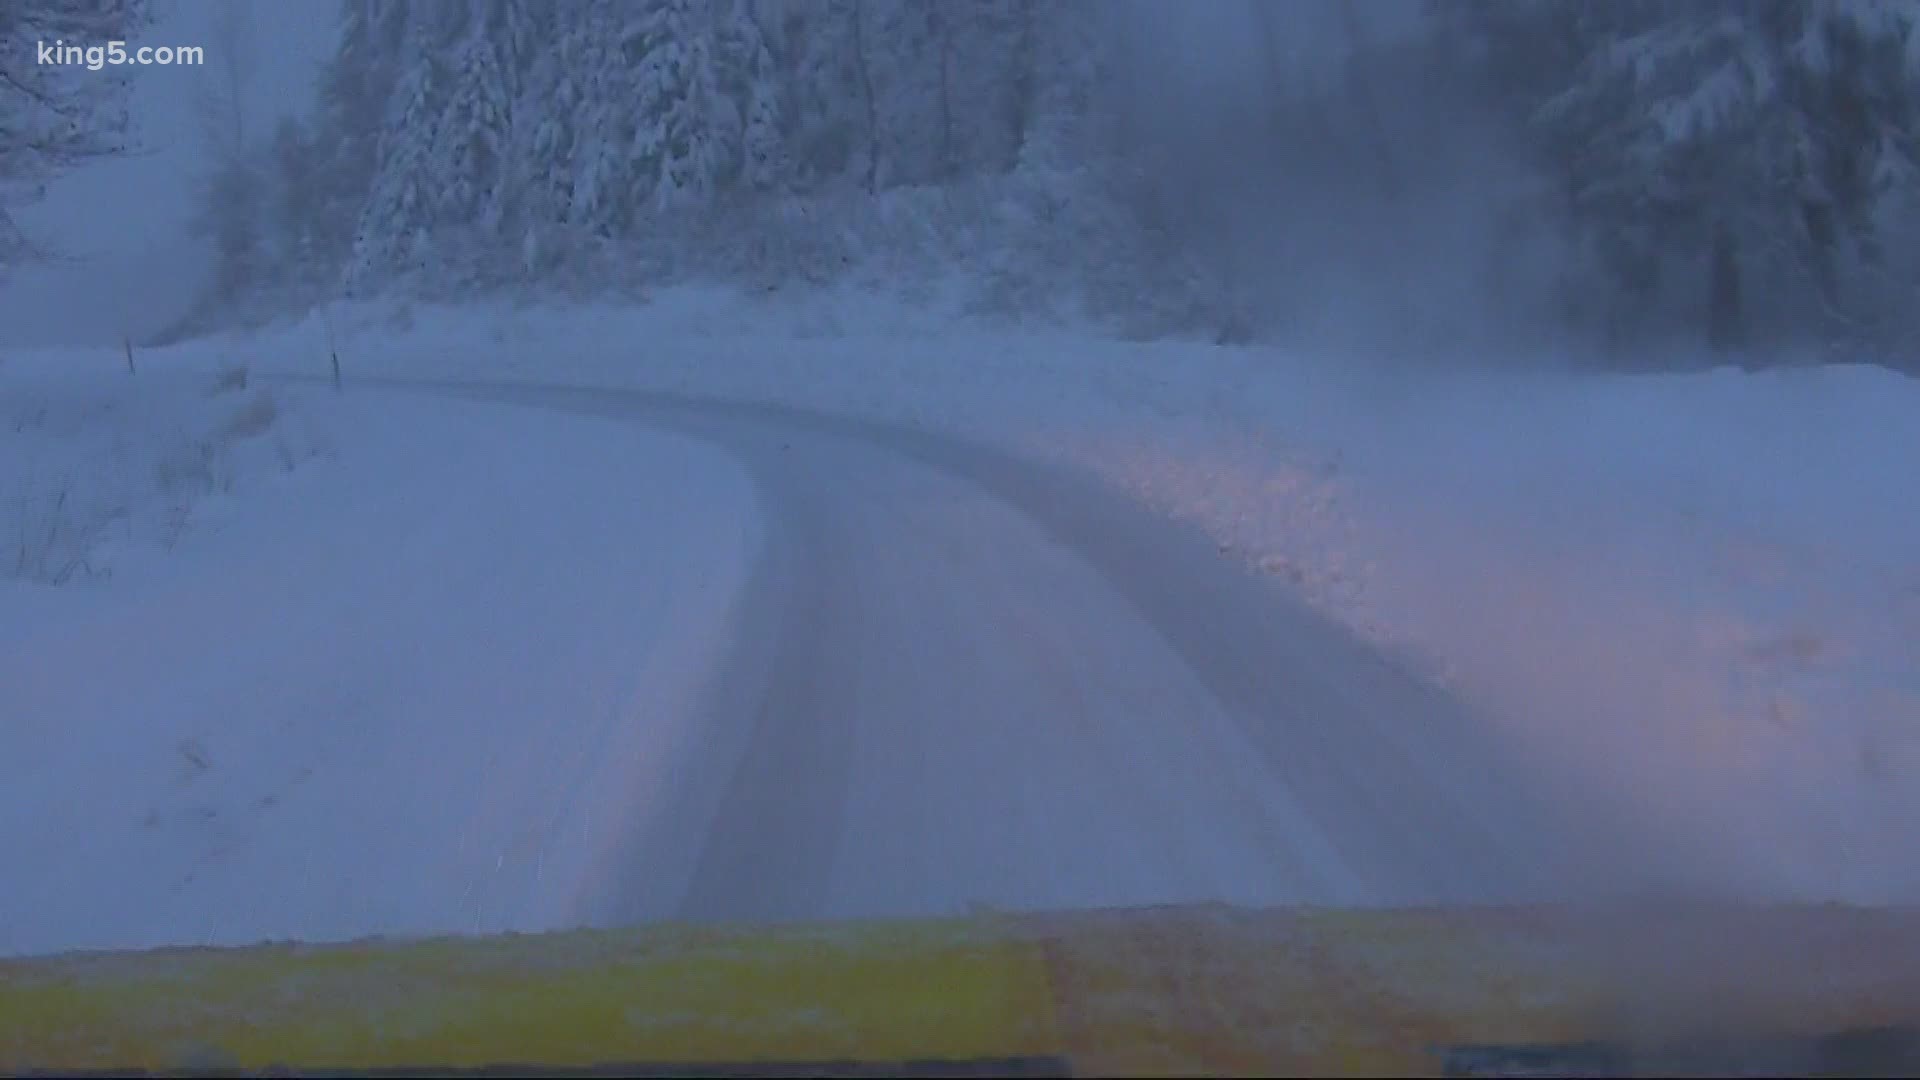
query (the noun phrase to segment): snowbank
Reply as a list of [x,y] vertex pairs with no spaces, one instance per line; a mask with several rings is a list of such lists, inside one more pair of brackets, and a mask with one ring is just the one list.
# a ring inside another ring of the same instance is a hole
[[204,372],[147,372],[130,377],[117,353],[56,350],[0,354],[0,588],[22,599],[36,586],[102,584],[128,564],[164,552],[197,527],[212,526],[247,492],[271,487],[331,449],[327,427],[302,397],[262,387],[241,368],[216,357]]
[[1769,894],[1864,900],[1920,897],[1920,682],[1920,504],[1913,496],[1913,464],[1920,461],[1920,383],[1873,368],[1649,376],[1375,374],[1266,350],[1117,344],[1067,332],[1041,334],[881,303],[856,293],[785,291],[744,300],[728,291],[676,289],[637,307],[528,308],[516,311],[346,309],[251,339],[182,346],[165,357],[173,366],[207,366],[237,350],[261,368],[320,375],[335,343],[349,377],[388,374],[602,384],[771,400],[973,434],[1087,468],[1159,508],[1209,529],[1225,553],[1266,571],[1361,634],[1423,666],[1493,712],[1577,793],[1619,804],[1697,838],[1702,860],[1722,860],[1737,886]]
[[[161,561],[95,589],[17,586],[0,597],[0,954],[82,947],[126,947],[572,926],[617,842],[644,815],[690,696],[706,677],[758,534],[746,475],[714,450],[613,422],[429,399],[335,400],[325,390],[275,390],[273,399],[327,415],[332,460],[255,489],[216,526],[184,530]],[[96,378],[63,389],[113,399],[101,453],[115,451],[114,433],[200,414],[182,397],[179,413],[99,387]],[[131,480],[97,503],[143,505]],[[206,380],[177,373],[178,385],[203,393]],[[128,381],[158,394],[159,372]],[[15,405],[16,372],[0,369]],[[147,467],[129,450],[128,476]]]

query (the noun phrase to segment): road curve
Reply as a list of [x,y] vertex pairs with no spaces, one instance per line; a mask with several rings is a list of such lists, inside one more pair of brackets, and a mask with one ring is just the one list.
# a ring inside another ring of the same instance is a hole
[[723,674],[707,695],[669,785],[580,913],[583,922],[613,924],[659,919],[779,920],[944,914],[981,906],[1014,909],[1189,903],[1388,905],[1614,898],[1672,887],[1675,868],[1648,846],[1551,790],[1463,707],[1219,555],[1210,543],[1082,477],[943,436],[785,409],[579,388],[386,381],[379,386],[629,418],[716,440],[746,463],[760,488],[769,527]]

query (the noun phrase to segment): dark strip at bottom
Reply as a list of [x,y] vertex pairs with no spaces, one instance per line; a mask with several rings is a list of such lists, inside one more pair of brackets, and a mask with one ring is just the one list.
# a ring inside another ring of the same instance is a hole
[[1445,1051],[1443,1069],[1448,1077],[1632,1077],[1636,1076],[1841,1077],[1920,1077],[1920,1028],[1894,1027],[1849,1030],[1813,1038],[1787,1039],[1711,1039],[1644,1045],[1587,1042],[1563,1044],[1458,1046]]
[[273,1067],[257,1070],[216,1069],[173,1072],[118,1069],[25,1073],[29,1077],[74,1078],[195,1076],[200,1077],[295,1077],[318,1076],[350,1078],[453,1077],[564,1077],[711,1078],[744,1077],[802,1078],[827,1077],[903,1077],[1008,1078],[1071,1077],[1071,1067],[1065,1059],[1046,1055],[969,1059],[929,1059],[886,1061],[824,1061],[802,1062],[764,1061],[729,1063],[614,1062],[572,1067],[505,1063],[471,1067],[399,1066],[344,1070],[338,1069],[313,1070],[296,1067]]

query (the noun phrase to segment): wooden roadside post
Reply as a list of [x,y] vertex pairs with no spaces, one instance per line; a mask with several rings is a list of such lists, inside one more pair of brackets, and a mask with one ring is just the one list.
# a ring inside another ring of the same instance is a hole
[[339,393],[342,389],[342,378],[337,346],[337,341],[331,311],[331,301],[323,305],[322,311],[328,342],[333,389]]

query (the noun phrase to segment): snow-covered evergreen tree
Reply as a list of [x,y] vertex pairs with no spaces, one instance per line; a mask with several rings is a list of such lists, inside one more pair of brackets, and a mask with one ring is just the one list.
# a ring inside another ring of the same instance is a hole
[[[344,0],[339,50],[324,72],[321,107],[310,126],[261,151],[253,174],[290,182],[281,165],[300,160],[316,177],[275,222],[277,252],[311,248],[329,273],[372,286],[429,269],[432,287],[512,276],[581,278],[623,268],[650,273],[754,261],[692,248],[725,239],[725,217],[751,220],[762,200],[802,194],[964,181],[1012,169],[1031,137],[1058,129],[1045,111],[1080,107],[1090,95],[1084,60],[1050,24],[1092,21],[1099,3],[1063,0],[1058,14],[1033,0],[441,0]],[[1051,57],[1076,73],[1058,85],[1042,67]]]
[[950,88],[959,60],[951,55],[962,4],[947,7],[936,0],[866,0],[862,25],[866,68],[872,81],[877,133],[876,184],[882,188],[933,182],[949,173],[943,166],[943,145],[953,150],[954,169],[957,173],[959,150],[951,145],[955,127],[950,114],[943,116],[943,99],[951,105],[950,95],[943,95],[943,88]]
[[367,200],[355,232],[353,275],[363,277],[424,268],[430,257],[431,241],[448,178],[432,171],[453,84],[448,47],[467,23],[465,4],[427,4],[410,9],[406,20],[398,78],[389,102]]
[[575,229],[608,236],[624,232],[630,224],[643,171],[639,147],[636,67],[640,57],[630,49],[631,12],[622,5],[594,0],[581,13],[582,19],[564,50],[571,65],[578,65],[578,103],[573,109],[563,155],[554,159],[554,166],[570,173],[566,222]]
[[333,274],[345,270],[353,254],[355,234],[379,159],[380,142],[401,60],[410,13],[410,0],[341,0],[338,46],[321,73],[317,114],[310,137],[318,213],[313,229],[314,256]]
[[1056,0],[1048,4],[1027,5],[1016,13],[1014,62],[1032,73],[1015,86],[1010,105],[1020,141],[1021,164],[1057,170],[1072,162],[1089,166],[1098,153],[1097,147],[1112,142],[1095,134],[1109,111],[1099,99],[1098,90],[1106,81],[1105,63],[1108,54],[1098,30],[1097,0]]
[[1682,5],[1636,0],[1590,6],[1519,0],[1514,3],[1461,6],[1452,17],[1477,35],[1499,91],[1529,103],[1526,119],[1543,162],[1560,178],[1570,210],[1586,230],[1604,264],[1627,291],[1649,295],[1664,282],[1662,267],[1672,262],[1703,267],[1709,319],[1719,340],[1742,306],[1740,283],[1773,281],[1782,301],[1795,291],[1815,294],[1826,318],[1851,322],[1837,267],[1877,259],[1876,224],[1898,178],[1914,168],[1916,139],[1913,5],[1870,0],[1710,0]]
[[979,0],[950,4],[933,0],[939,11],[938,30],[948,40],[941,52],[946,56],[943,113],[950,118],[952,168],[964,171],[1001,171],[1012,167],[1017,159],[1031,121],[1036,91],[1037,3],[1033,0]]
[[507,197],[515,207],[514,227],[502,236],[514,249],[507,253],[523,274],[536,276],[552,269],[565,255],[574,211],[577,147],[581,145],[591,71],[587,61],[598,42],[582,34],[596,16],[586,0],[555,0],[553,4],[522,9],[527,21],[509,25],[510,36],[528,35],[515,49],[525,54],[526,73],[514,114]]
[[783,143],[784,99],[781,75],[767,40],[759,11],[745,0],[729,5],[720,27],[719,45],[722,91],[741,111],[739,185],[750,191],[765,192],[780,188],[787,179],[788,163]]
[[744,128],[740,108],[722,92],[718,35],[719,6],[711,0],[656,0],[626,34],[627,49],[638,59],[635,156],[641,164],[646,199],[654,207],[682,206],[701,201],[726,186],[738,171],[738,151]]
[[519,5],[517,0],[499,0],[466,7],[464,25],[455,30],[447,70],[451,85],[428,154],[427,169],[443,181],[437,192],[435,222],[442,225],[476,224],[483,228],[498,228],[504,218],[506,165],[510,152],[511,126],[519,73],[503,50],[506,15]]
[[788,6],[780,13],[781,43],[777,57],[787,106],[782,125],[785,147],[793,172],[793,181],[803,189],[816,189],[864,171],[877,133],[870,117],[870,80],[862,79],[862,25],[866,17],[860,0],[820,0]]
[[[502,85],[509,95],[496,114],[505,118],[495,145],[499,155],[498,176],[488,219],[503,241],[516,237],[523,249],[539,223],[562,220],[564,215],[552,212],[554,177],[550,161],[534,153],[533,138],[559,114],[557,69],[546,64],[566,23],[568,6],[555,0],[544,2],[513,1],[501,5],[490,30],[495,42],[494,51],[503,67]],[[507,262],[523,261],[507,242]]]

